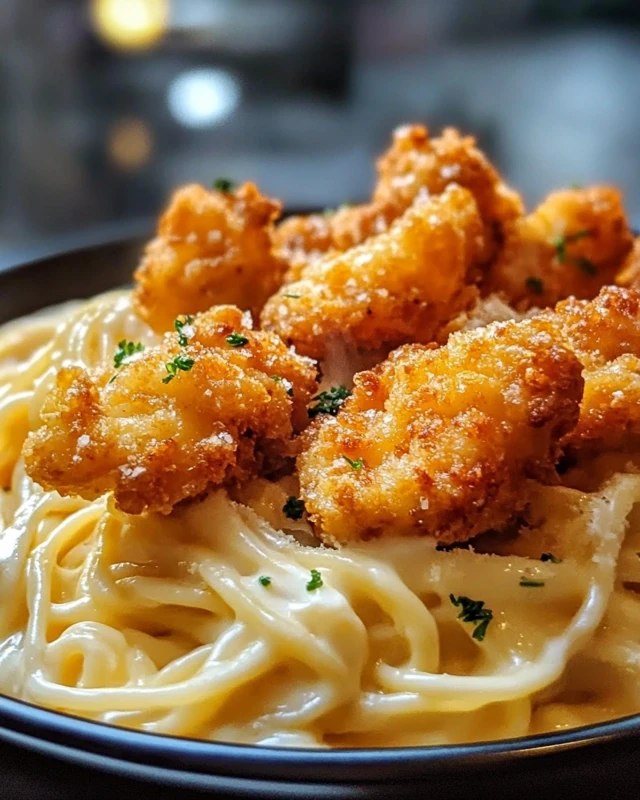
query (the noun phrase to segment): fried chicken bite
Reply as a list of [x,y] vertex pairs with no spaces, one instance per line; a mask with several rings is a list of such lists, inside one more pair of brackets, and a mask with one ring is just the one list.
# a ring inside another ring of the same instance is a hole
[[603,288],[593,302],[571,298],[557,305],[555,310],[545,312],[539,319],[553,327],[555,339],[574,351],[584,368],[585,388],[578,425],[569,433],[563,443],[568,452],[599,452],[625,448],[640,432],[640,293],[632,289],[608,286]]
[[492,267],[486,286],[486,292],[501,292],[512,305],[521,310],[534,306],[543,307],[550,306],[569,296],[588,299],[594,297],[602,286],[613,283],[616,275],[632,246],[632,236],[626,218],[620,193],[611,187],[596,186],[587,188],[560,191],[550,194],[534,212],[512,223],[507,230],[505,243],[496,262]]
[[272,251],[273,224],[282,209],[279,203],[263,196],[253,183],[245,183],[235,190],[227,191],[208,190],[198,185],[188,185],[176,191],[160,220],[157,237],[149,243],[135,277],[137,284],[134,294],[135,304],[139,314],[158,332],[170,330],[177,315],[204,311],[216,304],[234,304],[257,315],[266,300],[281,284],[286,266]]
[[520,196],[505,184],[496,170],[481,151],[477,149],[475,139],[470,136],[462,136],[455,128],[445,128],[440,137],[430,137],[427,129],[419,124],[399,127],[394,133],[391,147],[378,161],[379,178],[373,197],[374,204],[405,209],[419,193],[440,194],[453,182],[472,192],[485,226],[485,250],[483,261],[488,260],[501,240],[504,227],[525,212]]
[[261,317],[263,328],[276,332],[299,352],[315,358],[323,358],[331,339],[341,339],[365,349],[375,349],[383,345],[394,346],[407,341],[432,341],[439,327],[475,297],[475,289],[468,285],[470,271],[482,242],[482,225],[473,196],[466,190],[454,185],[437,197],[421,198],[385,232],[343,253],[330,254],[305,266],[298,281],[287,284],[267,302]]
[[251,330],[249,317],[233,306],[220,306],[194,317],[181,320],[178,333],[166,335],[161,345],[129,356],[117,372],[112,369],[87,370],[74,366],[62,369],[40,412],[41,424],[28,438],[23,451],[28,474],[46,489],[91,499],[113,491],[116,505],[128,514],[157,511],[167,515],[178,502],[200,495],[211,488],[243,481],[261,472],[277,468],[290,453],[292,435],[307,423],[306,404],[317,389],[315,364],[291,351],[274,334]]
[[493,256],[502,239],[502,231],[507,224],[524,213],[524,207],[518,194],[503,183],[498,173],[481,151],[476,148],[474,137],[462,136],[454,128],[446,128],[440,137],[431,137],[423,125],[406,125],[395,130],[390,148],[377,161],[378,180],[371,203],[341,206],[333,213],[293,217],[280,224],[275,235],[278,253],[293,267],[289,280],[297,280],[302,267],[322,254],[332,250],[344,251],[363,242],[370,237],[384,232],[414,201],[418,195],[440,195],[453,183],[468,189],[473,194],[485,227],[484,245],[477,258],[484,264]]
[[305,445],[298,461],[301,495],[318,533],[326,543],[342,543],[389,534],[429,535],[443,542],[463,541],[489,529],[500,529],[527,504],[526,478],[554,479],[560,439],[576,425],[583,388],[582,366],[574,354],[554,341],[553,330],[534,320],[498,323],[471,331],[453,334],[446,345],[436,351],[417,344],[402,346],[374,370],[356,376],[354,392],[336,415],[319,418],[304,434]]

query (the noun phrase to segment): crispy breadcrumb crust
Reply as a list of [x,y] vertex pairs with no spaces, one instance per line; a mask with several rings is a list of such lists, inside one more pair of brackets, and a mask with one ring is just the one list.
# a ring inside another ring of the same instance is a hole
[[640,435],[640,293],[632,289],[605,286],[592,302],[573,298],[558,304],[554,312],[546,312],[540,317],[556,327],[556,340],[573,350],[584,367],[585,388],[579,423],[567,436],[563,443],[568,452],[624,449],[631,442],[631,438]]
[[554,331],[541,321],[503,322],[451,336],[447,345],[436,350],[419,345],[402,346],[374,370],[356,375],[354,391],[336,417],[321,416],[304,435],[305,445],[298,460],[301,494],[317,532],[326,543],[340,543],[388,534],[430,535],[443,542],[463,541],[489,529],[502,527],[526,505],[525,477],[553,479],[560,439],[576,425],[583,388],[582,367],[575,355],[554,341]]
[[168,331],[178,315],[204,311],[216,304],[233,304],[258,314],[266,300],[281,285],[286,265],[272,253],[272,234],[274,220],[280,215],[281,204],[262,195],[253,183],[245,183],[235,190],[227,192],[210,190],[198,185],[188,185],[176,191],[160,220],[157,236],[148,245],[135,277],[137,284],[133,297],[138,313],[158,332]]
[[473,137],[463,136],[454,128],[446,128],[439,137],[430,137],[427,128],[421,125],[406,125],[395,130],[390,147],[377,161],[378,180],[371,202],[360,205],[342,206],[333,213],[291,217],[277,227],[274,239],[278,254],[291,265],[286,280],[297,280],[304,265],[331,250],[344,251],[383,231],[410,206],[418,195],[439,195],[455,182],[473,193],[484,224],[484,245],[477,255],[481,263],[489,261],[500,244],[505,226],[525,212],[518,194],[503,183],[498,173],[477,146]]
[[551,193],[535,211],[508,226],[504,245],[486,283],[486,292],[500,292],[516,309],[523,310],[532,306],[547,307],[569,296],[587,299],[594,297],[602,286],[613,283],[616,275],[632,247],[632,238],[619,191],[607,186],[594,186]]
[[384,345],[391,347],[407,341],[431,341],[440,327],[475,298],[475,291],[468,285],[469,273],[482,242],[482,225],[473,196],[469,191],[452,184],[441,196],[418,200],[387,231],[343,253],[329,254],[304,267],[298,281],[285,285],[265,306],[261,319],[263,328],[277,332],[286,342],[295,344],[297,352],[320,359],[326,354],[327,342],[333,337],[339,337],[364,349],[374,349]]
[[[162,344],[132,357],[116,372],[112,369],[63,368],[42,406],[40,427],[28,437],[24,450],[27,473],[46,489],[93,499],[112,491],[118,508],[133,515],[149,510],[168,514],[177,503],[219,486],[246,480],[264,470],[277,467],[290,452],[292,435],[307,423],[306,405],[317,389],[315,364],[291,352],[275,335],[250,330],[250,319],[235,307],[221,306],[199,315],[181,330],[189,339],[185,347],[179,344],[178,334],[166,334]],[[166,365],[178,356],[194,361],[189,371],[179,371],[169,383],[162,382],[169,377]],[[232,347],[226,337],[239,333],[241,345]]]

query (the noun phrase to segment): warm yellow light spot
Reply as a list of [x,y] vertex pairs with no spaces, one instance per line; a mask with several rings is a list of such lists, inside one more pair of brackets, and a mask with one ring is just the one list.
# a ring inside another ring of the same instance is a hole
[[126,171],[133,171],[142,167],[148,160],[153,150],[153,139],[152,134],[147,125],[139,119],[133,118],[123,118],[112,125],[108,133],[107,145],[110,158],[122,169]]
[[98,35],[108,44],[116,48],[129,49],[145,49],[155,44],[164,34],[167,28],[169,9],[169,0],[92,0],[91,9],[93,25]]

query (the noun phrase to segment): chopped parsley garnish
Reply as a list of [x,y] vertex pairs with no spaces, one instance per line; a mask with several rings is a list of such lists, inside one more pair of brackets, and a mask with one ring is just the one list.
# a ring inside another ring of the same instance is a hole
[[552,553],[543,553],[539,559],[543,562],[550,562],[554,564],[558,564],[562,562],[563,559],[555,557]]
[[323,210],[322,215],[325,217],[330,217],[334,215],[336,211],[334,208],[332,208],[328,207]]
[[355,460],[350,459],[347,455],[342,455],[342,458],[350,465],[352,469],[357,470],[361,470],[364,464],[362,457]]
[[292,383],[288,380],[284,379],[280,376],[275,375],[271,378],[276,382],[282,384],[285,389],[288,396],[293,397],[293,387]]
[[240,347],[245,345],[249,343],[249,338],[241,334],[234,332],[226,337],[226,342],[232,347]]
[[302,297],[303,296],[299,294],[289,293],[283,293],[283,296],[287,298],[294,299],[298,299]]
[[539,277],[531,276],[526,279],[525,284],[528,289],[537,295],[542,295],[544,292],[544,285],[543,281]]
[[183,329],[192,325],[194,318],[189,315],[185,315],[184,319],[177,318],[174,323],[174,327],[178,334],[178,341],[181,347],[187,346],[190,338],[185,334]]
[[266,587],[269,586],[272,582],[272,578],[268,576],[260,576],[258,580],[261,585]]
[[287,517],[293,520],[298,520],[302,517],[305,510],[304,501],[296,496],[289,496],[282,509],[282,510]]
[[520,587],[539,588],[545,586],[545,581],[536,580],[522,577],[520,580]]
[[307,591],[313,591],[319,588],[323,585],[322,577],[319,571],[313,568],[310,572],[311,577],[306,586]]
[[132,356],[136,353],[144,351],[144,345],[139,342],[135,343],[131,341],[123,340],[118,343],[118,348],[114,356],[114,368],[119,369],[123,364],[126,359]]
[[195,362],[192,358],[180,355],[177,355],[172,361],[165,364],[165,367],[168,374],[162,381],[164,384],[168,384],[177,376],[180,371],[186,372],[191,370]]
[[310,418],[314,418],[319,414],[323,413],[335,416],[346,399],[351,396],[351,391],[343,385],[332,386],[328,391],[323,392],[312,398],[312,402],[316,402],[316,405],[308,409],[308,414]]
[[560,236],[553,240],[553,245],[556,251],[556,257],[559,263],[564,263],[567,258],[566,245],[572,243],[586,237],[592,236],[593,232],[588,229],[582,229],[572,234],[568,234]]
[[471,623],[475,625],[472,638],[478,641],[483,641],[489,624],[493,618],[493,611],[484,607],[484,601],[477,601],[465,596],[456,597],[450,593],[449,598],[453,605],[462,609],[457,618],[465,622]]
[[232,192],[236,187],[236,183],[226,178],[219,178],[214,181],[213,186],[214,189],[221,192],[226,193]]

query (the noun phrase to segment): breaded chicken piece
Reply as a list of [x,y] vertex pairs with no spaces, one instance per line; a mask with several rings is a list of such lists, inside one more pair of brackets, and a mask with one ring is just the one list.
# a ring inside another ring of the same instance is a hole
[[135,305],[140,315],[158,332],[170,330],[176,317],[182,314],[192,314],[206,310],[217,304],[233,304],[258,314],[266,300],[281,284],[286,265],[273,254],[271,238],[274,220],[280,215],[281,204],[263,196],[254,184],[246,183],[231,192],[210,190],[198,185],[188,185],[176,191],[160,220],[157,237],[149,243],[135,277],[137,285],[134,295]]
[[426,128],[420,125],[406,125],[394,131],[391,148],[377,161],[379,179],[372,200],[377,205],[397,207],[400,211],[407,207],[419,193],[440,194],[453,182],[472,192],[486,228],[484,261],[491,256],[502,237],[502,231],[507,224],[525,213],[520,196],[505,184],[496,170],[481,151],[477,149],[475,139],[470,136],[462,136],[455,128],[445,128],[440,137],[430,137]]
[[297,280],[302,266],[330,250],[344,251],[383,231],[410,206],[418,195],[440,195],[453,183],[468,189],[474,196],[485,227],[485,244],[478,257],[484,263],[490,259],[501,240],[503,227],[524,213],[524,207],[518,194],[504,184],[496,170],[476,146],[473,137],[463,137],[454,129],[447,127],[439,137],[430,137],[426,128],[420,125],[406,125],[395,130],[390,148],[377,161],[378,180],[371,203],[352,206],[342,206],[331,214],[291,217],[276,229],[275,240],[278,254],[290,263],[292,270],[289,280]]
[[563,443],[569,452],[584,451],[603,451],[623,448],[630,443],[630,437],[640,436],[640,293],[632,289],[616,287],[604,287],[593,301],[570,299],[558,304],[555,311],[547,311],[537,319],[554,327],[556,340],[574,351],[584,368],[585,387],[579,423],[568,435]]
[[526,477],[553,479],[560,439],[576,425],[583,388],[582,367],[575,355],[554,341],[553,333],[536,320],[496,323],[469,332],[453,334],[446,345],[436,351],[417,344],[401,347],[374,370],[356,375],[354,392],[335,417],[323,415],[304,433],[305,445],[298,461],[301,494],[318,534],[329,544],[390,534],[430,535],[444,542],[463,541],[491,528],[500,529],[527,504]]
[[515,308],[522,310],[534,306],[550,306],[569,296],[588,299],[594,297],[602,286],[613,283],[616,275],[632,247],[632,236],[626,218],[620,193],[611,187],[596,186],[587,188],[567,190],[551,193],[534,212],[515,222],[508,228],[504,247],[492,268],[486,286],[486,292],[501,292]]
[[329,339],[339,338],[363,349],[374,349],[384,345],[391,347],[407,341],[432,341],[439,327],[474,298],[476,291],[467,285],[469,271],[473,264],[482,240],[482,224],[471,192],[452,185],[440,196],[419,200],[385,232],[346,252],[327,255],[304,268],[298,281],[286,285],[267,302],[261,317],[263,327],[276,332],[299,352],[315,358],[324,357]]
[[153,510],[166,514],[180,501],[198,496],[210,488],[246,480],[263,470],[278,466],[289,453],[292,435],[307,423],[306,404],[317,389],[315,365],[287,349],[275,335],[250,331],[250,319],[234,306],[219,306],[182,322],[180,332],[166,335],[161,345],[128,357],[120,369],[85,370],[76,366],[62,369],[41,410],[41,426],[27,438],[24,454],[28,475],[47,489],[92,500],[112,490],[117,507],[133,515]]

